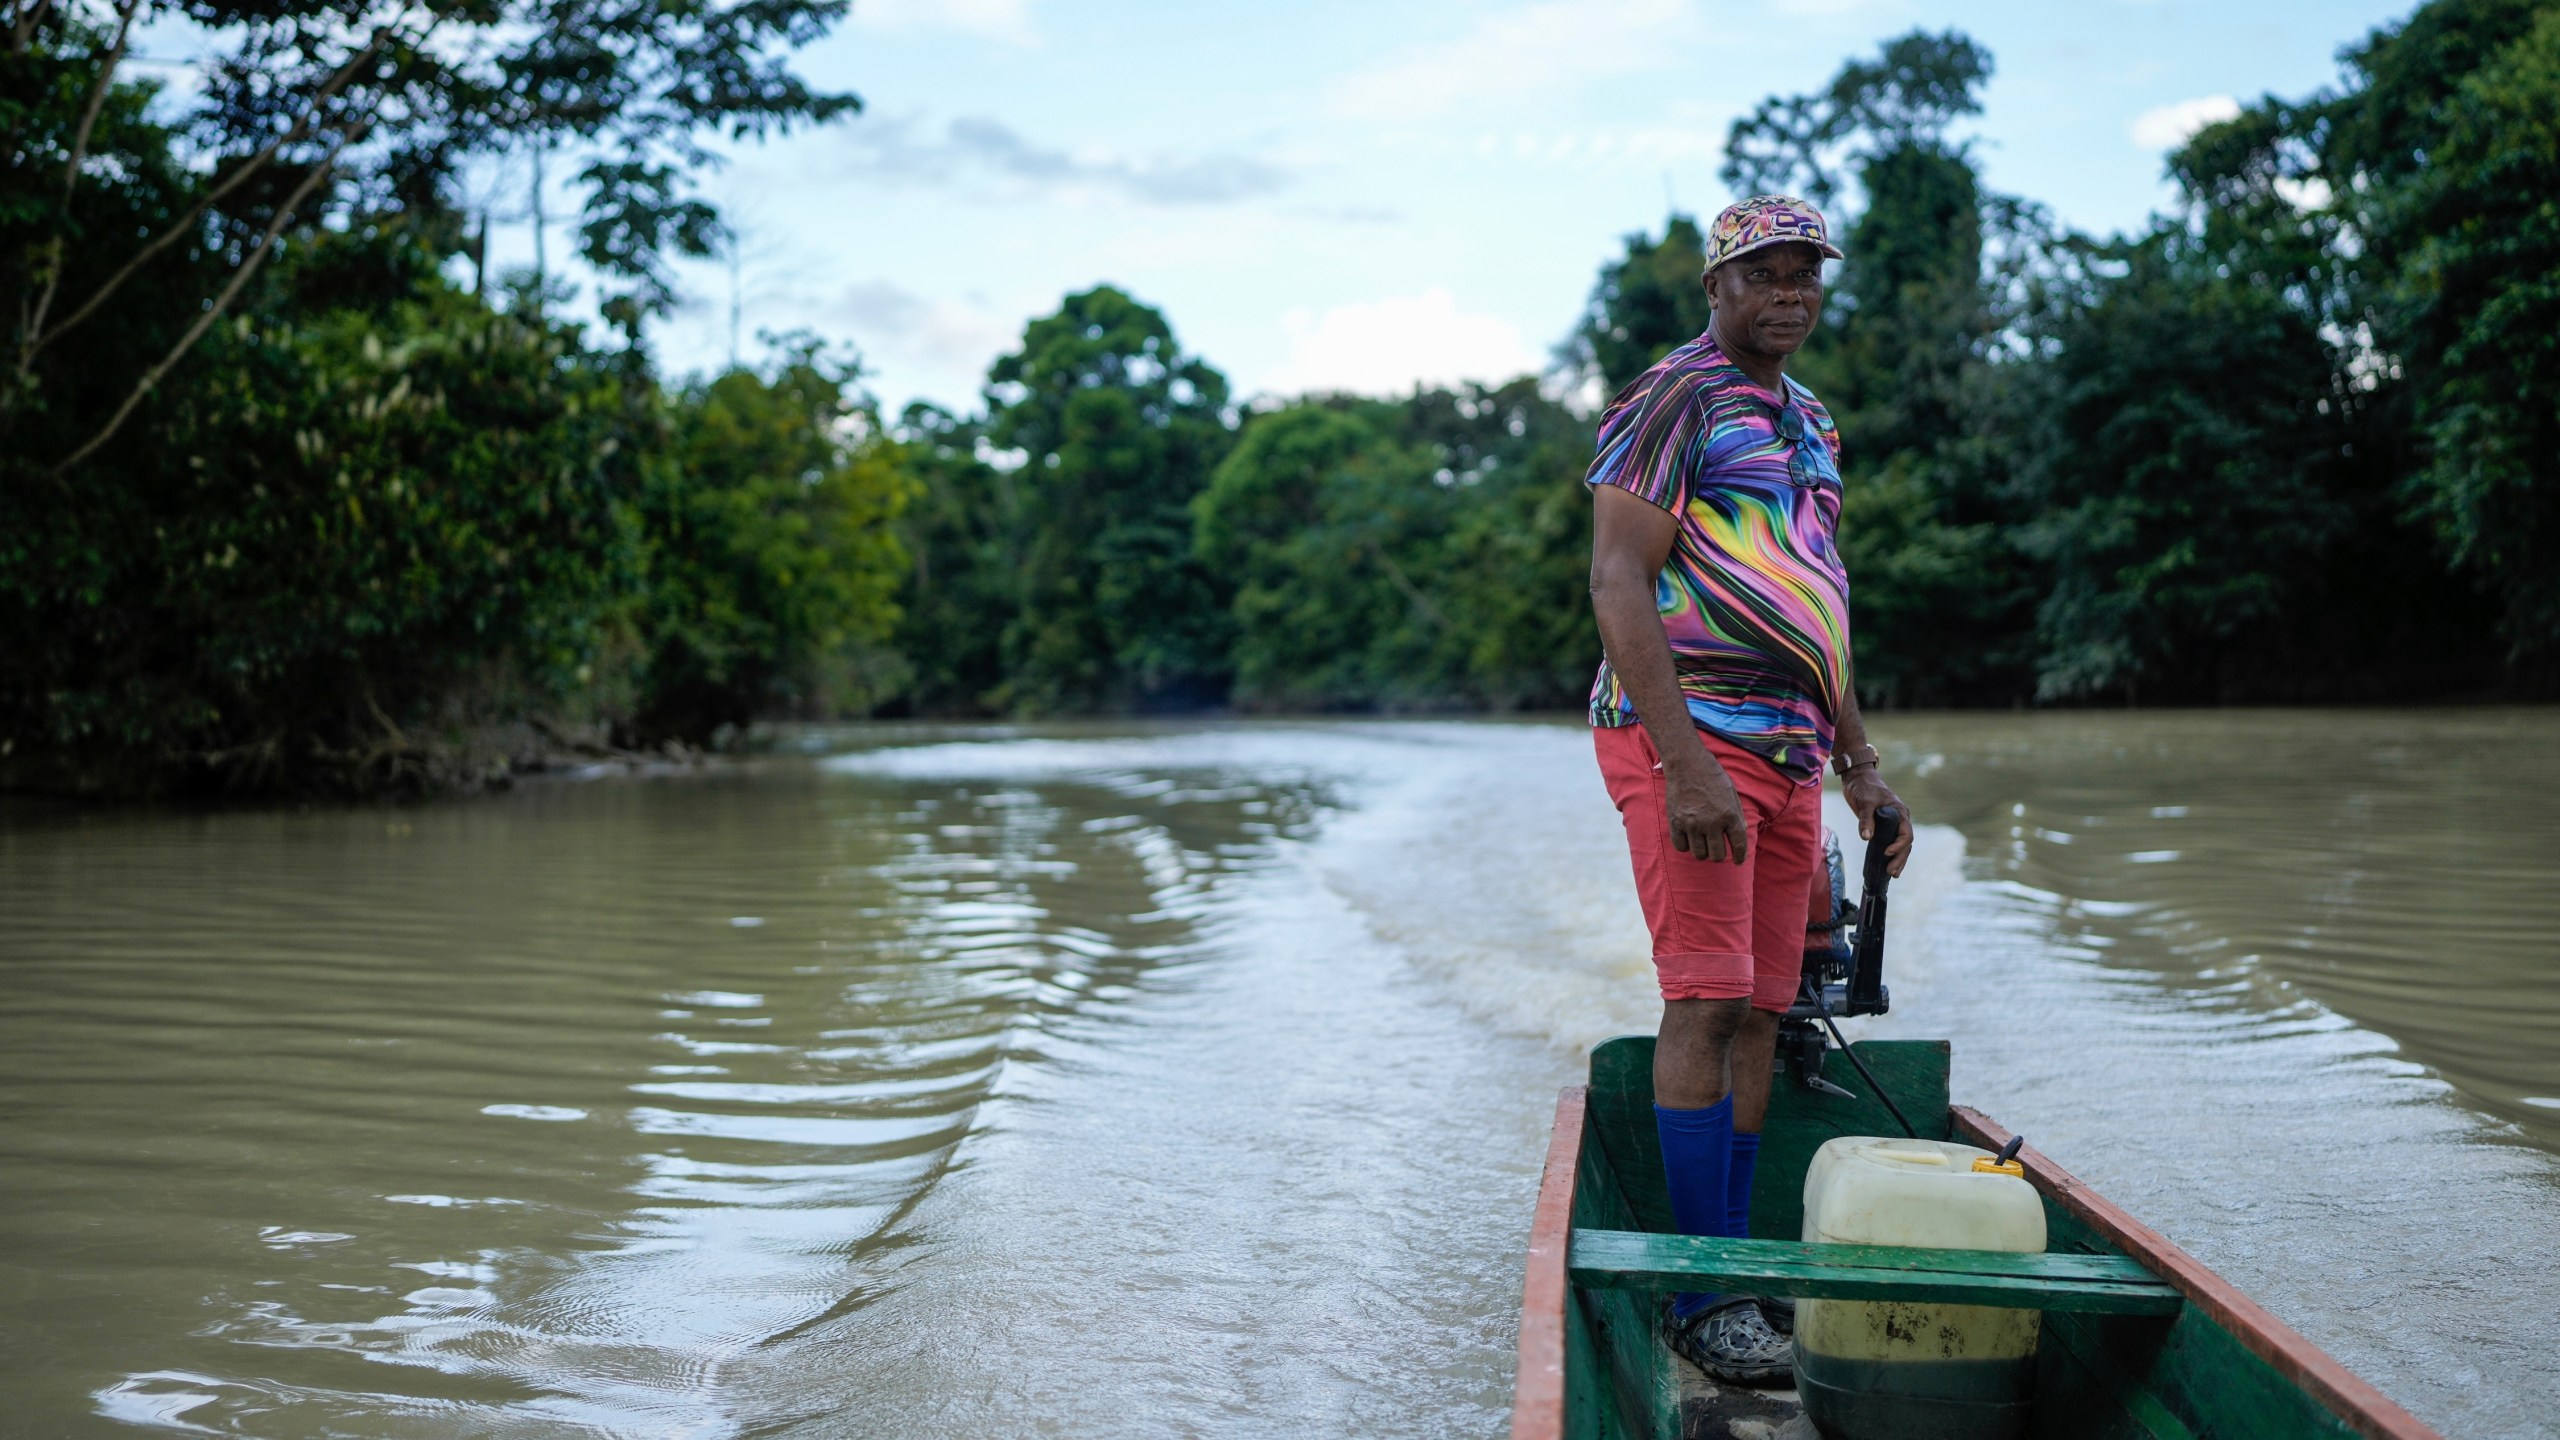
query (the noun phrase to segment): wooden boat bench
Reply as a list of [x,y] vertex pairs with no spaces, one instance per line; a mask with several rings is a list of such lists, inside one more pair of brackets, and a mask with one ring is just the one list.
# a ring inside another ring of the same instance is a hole
[[2179,1291],[2129,1257],[2118,1255],[2008,1252],[1701,1237],[1640,1231],[1575,1228],[1570,1235],[1567,1266],[1572,1284],[1589,1289],[1722,1291],[1801,1298],[1952,1303],[2108,1315],[2174,1315],[2185,1303]]

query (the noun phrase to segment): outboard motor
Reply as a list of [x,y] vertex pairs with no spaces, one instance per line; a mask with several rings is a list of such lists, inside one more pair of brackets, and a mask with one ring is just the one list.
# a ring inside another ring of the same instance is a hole
[[1891,996],[1882,979],[1888,877],[1886,853],[1902,831],[1903,815],[1890,805],[1878,811],[1862,869],[1862,894],[1854,913],[1846,897],[1844,860],[1838,837],[1827,828],[1823,832],[1824,859],[1811,890],[1805,950],[1797,997],[1780,1023],[1777,1056],[1807,1088],[1853,1099],[1855,1095],[1823,1076],[1824,1060],[1833,1047],[1825,1029],[1837,1018],[1888,1013]]

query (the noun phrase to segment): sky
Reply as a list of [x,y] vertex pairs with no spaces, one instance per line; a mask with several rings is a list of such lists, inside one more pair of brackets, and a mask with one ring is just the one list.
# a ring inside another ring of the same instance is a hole
[[[1398,394],[1416,383],[1503,379],[1544,368],[1586,304],[1596,272],[1633,231],[1659,229],[1668,208],[1705,215],[1732,199],[1716,176],[1729,124],[1767,95],[1813,91],[1849,60],[1914,27],[1962,29],[1991,50],[1997,67],[1972,133],[1988,186],[2046,203],[2064,223],[2099,233],[2131,228],[2168,201],[2163,155],[2195,126],[2261,94],[2302,95],[2336,82],[2339,49],[2407,13],[2408,0],[2097,0],[1961,4],[1914,0],[1348,0],[1202,5],[1143,0],[857,0],[851,19],[799,60],[813,82],[862,96],[861,116],[744,149],[702,182],[738,231],[735,258],[685,267],[683,304],[652,335],[671,370],[695,371],[762,354],[758,333],[805,330],[858,351],[881,400],[975,409],[987,366],[1068,292],[1110,282],[1165,312],[1184,348],[1224,370],[1240,398],[1326,389]],[[529,258],[531,235],[521,173],[492,181],[500,210],[492,261]],[[568,249],[565,195],[552,203],[554,261]]]

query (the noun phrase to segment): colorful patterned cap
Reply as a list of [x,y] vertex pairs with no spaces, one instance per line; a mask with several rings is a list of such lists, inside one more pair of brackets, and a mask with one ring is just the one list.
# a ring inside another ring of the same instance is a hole
[[1744,254],[1775,245],[1800,242],[1813,244],[1825,258],[1842,259],[1844,254],[1829,241],[1824,217],[1811,204],[1795,197],[1771,195],[1748,198],[1725,208],[1716,218],[1707,237],[1704,270],[1710,274],[1721,265]]

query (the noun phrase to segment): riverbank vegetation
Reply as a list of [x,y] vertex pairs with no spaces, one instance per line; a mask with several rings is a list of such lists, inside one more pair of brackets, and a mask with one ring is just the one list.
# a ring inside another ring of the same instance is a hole
[[[214,17],[202,91],[181,103],[119,67],[143,0],[114,9],[6,0],[0,267],[12,328],[0,421],[0,784],[68,790],[362,791],[464,787],[542,757],[698,745],[759,716],[1569,707],[1597,658],[1585,606],[1587,406],[1705,325],[1697,222],[1677,214],[1609,260],[1552,374],[1389,398],[1239,397],[1161,314],[1111,285],[1069,297],[992,367],[981,408],[878,414],[852,365],[786,337],[764,364],[693,382],[661,376],[643,336],[673,297],[667,259],[720,247],[720,217],[685,187],[703,132],[752,135],[853,113],[776,61],[842,16],[828,0],[725,9],[612,0],[387,11],[354,28],[302,0]],[[1960,34],[1903,36],[1809,95],[1773,97],[1735,126],[1723,177],[1734,190],[1808,193],[1833,214],[1850,256],[1798,370],[1842,420],[1860,682],[1872,705],[2300,701],[2549,693],[2560,656],[2560,8],[2542,0],[2436,0],[2349,50],[2341,85],[2206,127],[2171,159],[2180,204],[2131,236],[2073,234],[2030,199],[1990,193],[1963,133],[1994,59]],[[581,157],[581,256],[607,287],[601,328],[569,323],[549,276],[482,274],[486,223],[457,197],[476,160],[549,147]]]
[[[0,784],[80,791],[359,791],[467,788],[530,758],[695,743],[754,714],[867,706],[875,698],[853,657],[885,640],[905,559],[889,526],[912,483],[846,367],[811,345],[785,345],[767,366],[692,385],[660,379],[641,341],[645,324],[674,301],[667,262],[720,244],[719,217],[686,187],[706,131],[747,138],[849,114],[855,98],[812,91],[776,59],[841,17],[843,0],[777,0],[741,7],[635,0],[183,8],[207,49],[182,97],[127,64],[138,31],[181,10],[149,0],[86,5],[9,0],[0,66],[0,282],[11,324],[0,389]],[[524,152],[578,157],[580,255],[603,286],[604,334],[562,319],[559,287],[539,270],[488,282],[479,262],[488,222],[461,199],[472,164]]]

